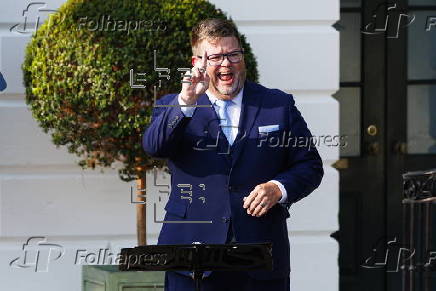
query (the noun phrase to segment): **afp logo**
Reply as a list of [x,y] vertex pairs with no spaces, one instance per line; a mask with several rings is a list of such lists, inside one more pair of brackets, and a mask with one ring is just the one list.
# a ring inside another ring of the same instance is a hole
[[397,3],[380,3],[377,7],[373,12],[372,16],[372,20],[366,25],[362,31],[363,34],[372,35],[382,34],[386,34],[386,38],[399,38],[400,31],[413,23],[415,19],[415,14],[408,14],[406,9],[400,8]]
[[61,245],[49,243],[47,242],[47,238],[43,237],[31,237],[23,244],[22,249],[22,255],[12,260],[9,264],[11,267],[23,269],[24,268],[28,268],[32,269],[36,272],[48,272],[49,263],[53,261],[60,259],[65,253],[64,249]]

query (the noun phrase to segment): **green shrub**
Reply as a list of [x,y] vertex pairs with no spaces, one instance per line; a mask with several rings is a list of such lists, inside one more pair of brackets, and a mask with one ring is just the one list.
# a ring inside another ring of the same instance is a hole
[[[141,142],[142,132],[149,123],[153,107],[154,87],[162,79],[162,86],[157,89],[157,98],[167,93],[177,93],[181,89],[179,68],[190,67],[191,52],[189,33],[193,25],[204,18],[226,18],[225,14],[207,1],[201,0],[69,0],[47,21],[40,27],[27,48],[23,68],[26,91],[26,102],[30,107],[34,117],[46,133],[50,133],[54,144],[58,146],[65,145],[69,151],[80,157],[79,165],[83,167],[108,167],[118,161],[122,162],[122,167],[119,173],[122,180],[129,181],[138,177],[140,168],[147,169],[154,166],[162,166],[163,162],[147,156],[142,149]],[[256,61],[243,35],[243,45],[246,52],[247,78],[257,82]],[[144,89],[132,89],[129,84],[131,68],[136,73],[146,73],[146,82],[134,82],[147,85]],[[154,50],[157,50],[157,67],[171,69],[170,80],[159,78],[159,73],[154,71]],[[141,20],[141,29],[131,29]],[[109,17],[115,22],[115,26],[108,21]],[[101,21],[104,16],[107,22]]]

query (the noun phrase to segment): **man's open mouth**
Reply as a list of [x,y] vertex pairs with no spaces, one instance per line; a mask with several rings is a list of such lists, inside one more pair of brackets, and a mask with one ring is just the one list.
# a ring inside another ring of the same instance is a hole
[[233,78],[234,74],[230,72],[224,73],[219,72],[217,75],[218,78],[222,81],[228,82],[233,80]]

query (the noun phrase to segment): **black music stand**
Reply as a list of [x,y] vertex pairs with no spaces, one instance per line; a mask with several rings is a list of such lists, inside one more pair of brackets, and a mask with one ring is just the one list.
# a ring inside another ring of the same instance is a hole
[[120,253],[121,258],[119,267],[120,271],[192,271],[195,283],[195,290],[200,291],[204,271],[238,271],[261,270],[272,270],[272,243],[266,243],[226,244],[206,244],[194,243],[190,245],[159,245],[141,246],[133,248],[123,248]]

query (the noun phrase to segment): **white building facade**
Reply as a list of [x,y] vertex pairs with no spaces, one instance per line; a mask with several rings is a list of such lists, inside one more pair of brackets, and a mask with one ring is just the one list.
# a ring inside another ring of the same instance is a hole
[[[2,0],[0,7],[0,70],[7,81],[9,87],[0,94],[0,273],[2,290],[18,290],[71,291],[81,289],[81,264],[94,263],[100,249],[109,249],[114,253],[122,247],[136,246],[135,205],[131,203],[130,190],[134,183],[124,183],[118,177],[116,169],[107,169],[102,172],[89,170],[83,171],[76,164],[76,157],[69,154],[65,148],[56,148],[51,142],[51,138],[38,127],[25,103],[21,66],[24,59],[24,49],[31,35],[10,31],[10,27],[24,21],[23,12],[30,2],[22,0]],[[214,0],[210,1],[231,16],[250,44],[257,58],[261,84],[271,88],[277,88],[293,94],[297,104],[314,136],[337,136],[339,132],[339,109],[337,101],[331,97],[339,87],[339,34],[332,26],[339,18],[339,0],[319,0],[297,1],[275,0],[268,2],[257,0]],[[331,165],[339,158],[339,148],[321,143],[319,148],[324,164],[325,175],[321,186],[312,194],[291,207],[291,217],[288,222],[291,251],[291,290],[305,291],[322,290],[334,291],[339,289],[338,243],[329,235],[338,229],[339,193],[339,175]],[[154,223],[153,202],[148,204],[148,243],[155,244],[161,224]],[[153,185],[154,175],[150,172],[147,193],[157,193],[159,189]],[[46,1],[46,9],[57,9],[64,1]],[[157,178],[163,185],[169,178],[159,171]],[[38,268],[31,262],[38,253],[40,260]],[[23,264],[24,249],[28,255],[28,264]],[[37,251],[32,245],[44,246]],[[150,195],[151,202],[158,196]],[[29,24],[33,24],[29,13]]]

